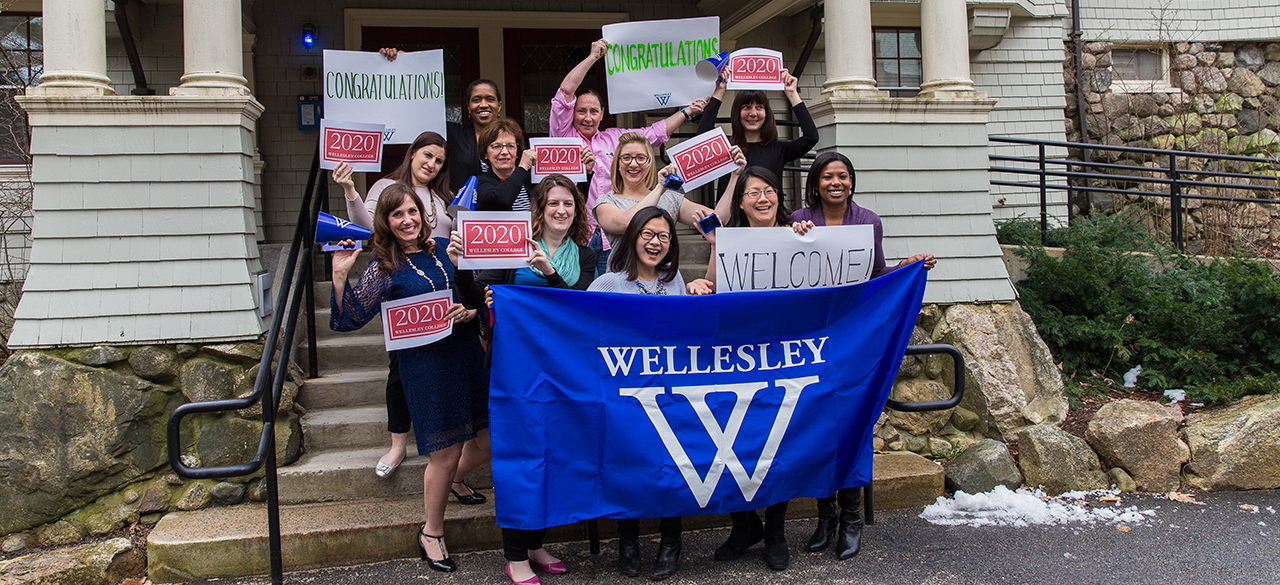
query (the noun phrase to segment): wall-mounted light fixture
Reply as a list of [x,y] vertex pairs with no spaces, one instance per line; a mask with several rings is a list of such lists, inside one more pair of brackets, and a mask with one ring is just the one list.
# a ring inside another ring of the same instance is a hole
[[302,43],[304,47],[309,49],[313,47],[315,42],[315,25],[308,23],[304,23],[302,26]]

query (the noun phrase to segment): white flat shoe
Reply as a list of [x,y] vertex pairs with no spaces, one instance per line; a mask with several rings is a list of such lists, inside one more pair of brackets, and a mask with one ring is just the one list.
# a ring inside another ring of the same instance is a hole
[[401,463],[403,462],[404,458],[400,458],[402,459],[394,465],[390,465],[383,463],[380,459],[375,466],[375,475],[380,478],[387,478],[396,471]]

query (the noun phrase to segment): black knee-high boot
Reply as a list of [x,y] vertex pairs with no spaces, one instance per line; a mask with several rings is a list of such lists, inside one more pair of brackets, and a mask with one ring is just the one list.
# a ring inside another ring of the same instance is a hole
[[731,532],[725,543],[715,550],[714,557],[716,561],[727,561],[741,558],[747,549],[764,539],[765,532],[761,525],[761,521],[754,511],[731,512],[732,526]]
[[789,551],[786,543],[785,532],[785,526],[787,502],[782,502],[768,507],[765,512],[764,535],[765,550],[764,559],[767,566],[774,570],[785,570],[789,565]]
[[836,541],[836,554],[841,561],[857,555],[860,550],[863,519],[861,508],[862,498],[862,487],[842,489],[838,491],[837,497],[841,510],[839,520],[839,529]]
[[817,498],[817,505],[818,515],[815,530],[808,543],[808,551],[815,552],[825,550],[834,542],[838,524],[836,495],[825,498]]

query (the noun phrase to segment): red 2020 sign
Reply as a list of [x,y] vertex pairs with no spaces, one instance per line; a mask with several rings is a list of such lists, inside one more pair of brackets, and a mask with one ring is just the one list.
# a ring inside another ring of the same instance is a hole
[[684,183],[683,187],[686,192],[730,172],[736,167],[730,149],[730,145],[722,129],[717,128],[697,136],[669,149],[668,152],[679,171]]

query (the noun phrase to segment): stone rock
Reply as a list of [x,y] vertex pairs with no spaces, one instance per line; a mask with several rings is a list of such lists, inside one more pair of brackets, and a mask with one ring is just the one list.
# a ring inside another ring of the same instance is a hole
[[199,350],[197,346],[186,344],[179,344],[174,347],[179,356],[185,359],[191,358],[197,354]]
[[1091,70],[1097,67],[1097,56],[1088,52],[1081,53],[1081,64],[1084,70]]
[[1268,61],[1280,61],[1280,43],[1271,43],[1265,46],[1265,59]]
[[1108,117],[1114,118],[1126,114],[1129,110],[1131,106],[1131,97],[1127,94],[1107,93],[1102,95],[1101,102]]
[[[1165,150],[1170,150],[1175,148],[1176,144],[1176,137],[1171,134],[1155,136],[1151,141],[1151,147],[1156,149]],[[1095,202],[1097,196],[1095,194]]]
[[1047,425],[1035,425],[1018,432],[1019,465],[1027,486],[1041,486],[1047,494],[1056,495],[1070,491],[1099,489],[1107,486],[1106,476],[1096,455],[1085,440],[1070,434],[1056,427]]
[[111,585],[119,582],[127,577],[141,575],[145,570],[145,557],[134,550],[128,538],[116,538],[100,542],[82,545],[65,550],[55,550],[27,555],[0,563],[0,584],[21,583],[25,585]]
[[40,545],[45,546],[62,546],[76,541],[83,537],[83,534],[79,528],[67,520],[61,520],[41,527],[36,530],[36,538]]
[[1200,114],[1208,114],[1216,112],[1215,101],[1212,96],[1201,94],[1203,95],[1196,95],[1192,100],[1193,109]]
[[[260,366],[256,365],[239,375],[236,388],[236,397],[244,397],[252,394]],[[286,381],[282,386],[278,412],[285,412],[293,410],[299,389],[297,384]],[[251,407],[237,411],[238,416],[252,420],[260,420],[262,416],[262,402],[260,401]]]
[[928,449],[928,441],[926,437],[918,436],[908,433],[902,433],[903,450],[919,453],[926,453]]
[[1116,467],[1108,470],[1107,475],[1112,485],[1124,493],[1130,493],[1138,491],[1135,481],[1122,468]]
[[68,359],[75,362],[88,366],[98,367],[105,366],[123,361],[127,359],[129,354],[123,350],[114,347],[99,345],[88,348],[76,350],[68,354]]
[[255,455],[260,439],[262,427],[261,422],[251,421],[224,415],[203,419],[196,443],[196,450],[203,465],[210,467],[242,464],[251,460]]
[[1107,53],[1111,51],[1113,47],[1113,43],[1106,41],[1097,41],[1095,42],[1090,42],[1085,44],[1085,50],[1096,55],[1098,54]]
[[1237,117],[1231,114],[1211,114],[1204,117],[1204,121],[1207,126],[1217,128],[1224,128],[1235,127],[1237,124]]
[[946,485],[948,490],[974,494],[987,492],[1002,484],[1013,491],[1022,485],[1022,477],[1005,444],[991,439],[985,439],[974,444],[954,459],[944,464]]
[[1194,71],[1188,70],[1183,71],[1176,71],[1171,74],[1171,82],[1177,87],[1188,93],[1194,93],[1198,90],[1198,86]]
[[1113,72],[1109,69],[1101,69],[1094,71],[1091,77],[1091,90],[1100,93],[1108,91],[1113,80]]
[[166,463],[164,437],[169,412],[181,401],[175,389],[104,369],[81,366],[41,352],[17,352],[0,369],[0,443],[7,452],[0,487],[0,534],[25,530],[57,518],[127,484]]
[[1155,99],[1149,94],[1141,94],[1134,97],[1131,101],[1130,107],[1133,115],[1140,118],[1143,118],[1154,115],[1157,111],[1157,104]]
[[1217,62],[1218,67],[1226,68],[1235,67],[1235,54],[1231,51],[1220,51],[1218,55]]
[[198,481],[191,484],[180,499],[177,505],[178,510],[188,511],[200,509],[206,507],[211,503],[212,499],[211,491],[206,481]]
[[1168,408],[1154,402],[1125,399],[1103,405],[1089,422],[1085,438],[1107,468],[1122,467],[1135,481],[1138,489],[1150,492],[1166,492],[1175,490],[1180,484],[1181,466],[1191,458],[1188,446],[1178,437],[1178,428],[1183,419],[1178,407]]
[[961,431],[969,431],[975,428],[979,422],[979,418],[977,414],[963,407],[958,407],[953,410],[950,422],[955,428]]
[[950,442],[941,438],[931,436],[928,440],[928,445],[929,452],[932,457],[940,459],[949,457],[952,451],[952,446]]
[[1274,62],[1270,62],[1257,71],[1257,75],[1262,81],[1271,86],[1275,86],[1280,85],[1280,60]]
[[1228,90],[1241,96],[1247,98],[1259,96],[1267,90],[1266,84],[1255,73],[1245,68],[1242,67],[1234,69],[1228,83]]
[[1183,481],[1195,488],[1205,490],[1280,489],[1280,394],[1247,397],[1219,410],[1189,416],[1183,434],[1191,452],[1191,461],[1183,469]]
[[[958,347],[965,359],[965,395],[960,406],[977,415],[978,421],[971,429],[989,437],[999,439],[1029,425],[1060,423],[1068,411],[1060,374],[1047,347],[1039,336],[1033,322],[1017,303],[986,305],[959,304],[949,307],[931,337],[937,341]],[[946,359],[942,379],[949,389],[954,377],[954,365]]]
[[1214,52],[1203,52],[1195,55],[1196,62],[1201,66],[1210,67],[1214,65],[1217,61],[1218,53]]
[[1202,147],[1208,152],[1222,153],[1226,151],[1227,145],[1229,138],[1226,131],[1218,128],[1206,128],[1198,137]]
[[220,505],[227,506],[237,504],[244,498],[246,491],[246,485],[225,482],[221,482],[214,485],[211,491],[211,495],[214,501]]
[[1242,110],[1243,104],[1243,98],[1235,94],[1226,94],[1217,99],[1214,104],[1214,111],[1225,114],[1234,114]]
[[129,356],[129,363],[136,375],[145,379],[157,382],[168,382],[177,376],[181,360],[176,352],[168,348],[160,346],[147,346],[134,350]]
[[1245,44],[1236,49],[1234,54],[1235,58],[1235,64],[1241,68],[1248,68],[1252,70],[1256,70],[1265,64],[1266,60],[1264,51],[1254,44]]
[[[1188,54],[1181,54],[1173,58],[1171,70],[1178,71],[1187,70],[1196,67],[1198,60],[1196,56]],[[1202,65],[1211,65],[1206,63],[1205,63]]]
[[9,535],[0,543],[0,551],[7,554],[18,552],[31,546],[31,538],[28,533],[23,532]]
[[[905,432],[917,435],[932,435],[938,433],[951,417],[951,413],[947,411],[917,412],[902,412],[894,410],[888,410],[890,424]],[[937,381],[925,379],[907,379],[895,383],[890,397],[895,400],[906,402],[913,402],[943,400],[951,397],[951,391],[945,386]]]
[[[897,379],[915,378],[919,377],[924,369],[926,356],[910,356],[905,356],[897,374]],[[930,342],[925,330],[918,326],[913,329],[908,345],[926,344]]]
[[235,395],[237,381],[243,372],[243,368],[225,364],[204,358],[195,358],[187,361],[181,368],[180,381],[183,395],[191,402],[196,402],[227,399]]
[[1240,134],[1252,134],[1258,132],[1267,126],[1267,114],[1256,109],[1242,109],[1237,116],[1238,122],[1238,126]]
[[1173,116],[1168,122],[1171,131],[1176,135],[1189,135],[1199,133],[1203,127],[1203,120],[1200,115],[1192,112],[1186,113]]
[[1224,92],[1227,88],[1227,80],[1220,69],[1204,67],[1206,68],[1196,68],[1196,80],[1201,89],[1208,92],[1217,93]]
[[235,343],[233,344],[222,344],[202,346],[201,351],[211,355],[231,361],[252,364],[258,364],[262,358],[263,345],[254,343]]
[[148,514],[158,512],[167,511],[170,497],[170,491],[164,487],[157,485],[152,485],[146,489],[142,497],[138,506],[138,510],[140,514]]
[[123,492],[123,501],[128,504],[134,504],[140,499],[140,495],[135,489],[130,489]]

